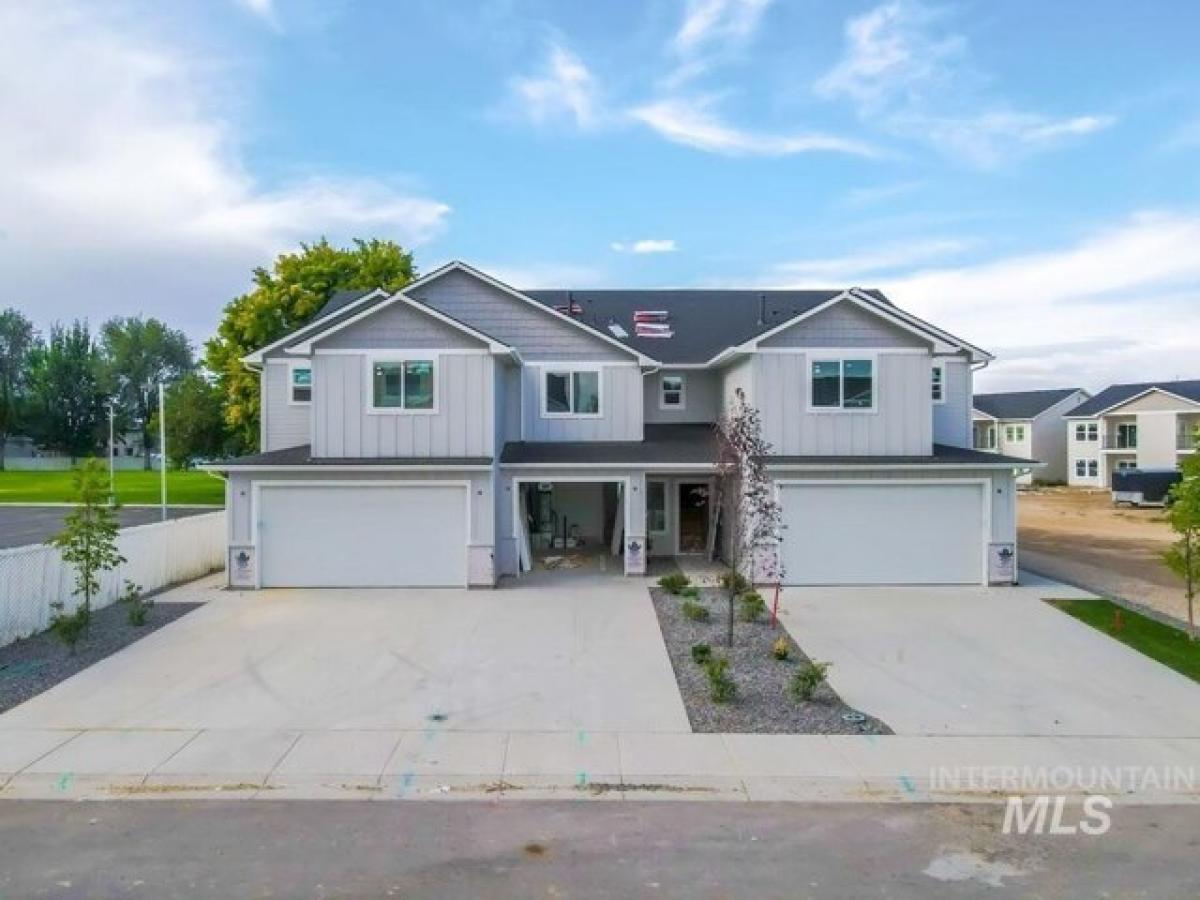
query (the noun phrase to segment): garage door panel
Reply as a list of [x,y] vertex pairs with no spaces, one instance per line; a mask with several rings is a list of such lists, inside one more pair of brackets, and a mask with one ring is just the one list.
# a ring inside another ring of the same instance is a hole
[[466,584],[466,490],[464,486],[412,485],[260,485],[258,523],[259,560],[263,587],[317,587],[462,586]]
[[902,484],[882,482],[866,484],[826,483],[782,486],[785,532],[783,556],[788,584],[965,584],[981,582],[984,546],[983,525],[984,495],[980,484]]

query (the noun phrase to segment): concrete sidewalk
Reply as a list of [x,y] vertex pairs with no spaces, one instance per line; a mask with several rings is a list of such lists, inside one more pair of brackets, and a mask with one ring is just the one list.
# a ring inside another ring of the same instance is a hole
[[[573,732],[468,732],[431,729],[420,731],[83,730],[2,730],[0,738],[0,799],[226,798],[273,799],[689,799],[756,801],[997,801],[1012,793],[1080,794],[1092,791],[1132,802],[1200,803],[1200,738],[741,735],[733,734]],[[1065,778],[1067,783],[1035,781],[1039,778]]]

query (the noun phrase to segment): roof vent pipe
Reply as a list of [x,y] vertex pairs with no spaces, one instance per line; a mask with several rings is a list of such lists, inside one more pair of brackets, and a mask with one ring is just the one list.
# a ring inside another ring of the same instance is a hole
[[759,312],[757,325],[762,326],[765,324],[766,308],[766,299],[765,294],[760,294],[759,303]]

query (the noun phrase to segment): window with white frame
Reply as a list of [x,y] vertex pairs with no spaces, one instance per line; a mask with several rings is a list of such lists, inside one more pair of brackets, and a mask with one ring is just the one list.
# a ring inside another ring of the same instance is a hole
[[1086,477],[1087,469],[1087,464],[1085,459],[1077,459],[1075,462],[1075,473],[1077,477]]
[[312,401],[312,368],[310,364],[290,363],[289,368],[289,402],[293,404],[306,404]]
[[371,409],[378,411],[401,412],[433,412],[436,408],[435,362],[431,359],[377,359],[372,362],[371,377]]
[[1012,442],[1022,442],[1025,438],[1025,426],[1021,425],[1008,425],[1005,429],[1005,436],[1007,441]]
[[597,416],[601,414],[600,375],[599,370],[548,370],[544,372],[542,414],[548,417]]
[[647,495],[647,528],[652,533],[661,534],[667,532],[666,482],[661,481],[648,480],[646,487]]
[[871,359],[847,359],[814,360],[811,365],[810,406],[814,409],[873,410],[875,394],[874,363]]
[[1078,423],[1075,427],[1075,440],[1078,442],[1086,441],[1086,436],[1087,426],[1083,423]]
[[1087,426],[1087,440],[1090,442],[1097,442],[1099,438],[1098,423],[1092,423]]
[[945,403],[945,367],[944,363],[934,363],[932,368],[931,379],[931,398],[934,403]]
[[1137,463],[1132,461],[1122,460],[1116,463],[1117,470],[1122,471],[1134,469],[1137,467]]
[[663,375],[660,382],[660,409],[684,409],[686,404],[685,387],[685,377],[679,373],[672,375]]

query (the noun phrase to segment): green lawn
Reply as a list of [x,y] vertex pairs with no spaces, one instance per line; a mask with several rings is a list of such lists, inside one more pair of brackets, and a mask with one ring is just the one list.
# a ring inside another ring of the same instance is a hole
[[[20,471],[2,471],[0,475],[0,503],[64,503],[74,501],[73,473],[69,471],[40,472]],[[167,502],[173,505],[224,505],[224,482],[203,472],[187,471],[169,471],[167,481]],[[117,499],[120,504],[157,504],[160,498],[159,472],[131,471],[119,471],[115,473]]]
[[[1108,600],[1059,599],[1049,601],[1052,605],[1098,630],[1196,681],[1200,681],[1200,641],[1192,642],[1184,632],[1119,606]],[[1114,629],[1115,613],[1120,610],[1123,627]]]

